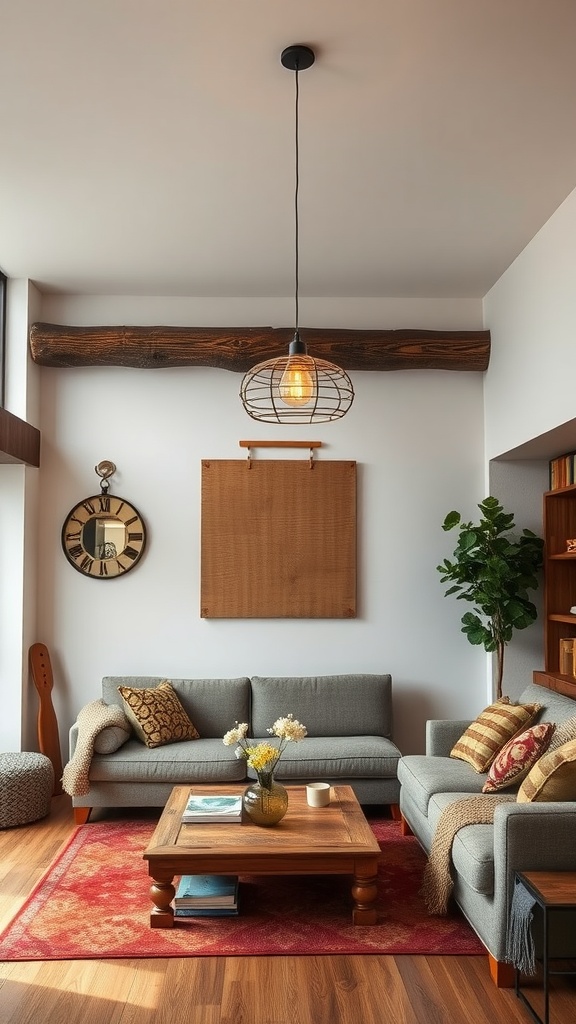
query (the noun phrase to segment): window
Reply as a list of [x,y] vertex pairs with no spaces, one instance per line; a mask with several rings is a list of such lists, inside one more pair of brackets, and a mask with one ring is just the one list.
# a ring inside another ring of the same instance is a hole
[[0,270],[0,408],[4,408],[5,388],[5,352],[6,330],[6,304],[7,278]]

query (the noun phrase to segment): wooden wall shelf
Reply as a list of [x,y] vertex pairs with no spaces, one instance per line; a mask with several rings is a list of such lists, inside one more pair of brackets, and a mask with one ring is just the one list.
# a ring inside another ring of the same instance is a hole
[[4,409],[0,407],[0,464],[22,464],[39,467],[40,463],[40,431],[30,424]]

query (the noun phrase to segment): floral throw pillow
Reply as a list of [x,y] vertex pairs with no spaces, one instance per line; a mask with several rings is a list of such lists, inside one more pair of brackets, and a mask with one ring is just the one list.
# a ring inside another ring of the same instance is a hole
[[154,688],[134,688],[121,685],[118,689],[123,701],[126,714],[140,740],[151,748],[179,741],[196,739],[200,736],[189,718],[172,686],[166,679]]
[[483,710],[476,720],[467,728],[450,752],[451,757],[466,761],[479,773],[486,772],[497,754],[508,740],[529,726],[534,720],[543,705],[536,703],[523,705],[511,703],[509,697],[505,696]]
[[523,779],[535,763],[547,749],[555,728],[554,723],[542,723],[531,727],[518,734],[508,741],[497,754],[490,768],[487,779],[481,792],[488,793],[495,792],[510,787]]

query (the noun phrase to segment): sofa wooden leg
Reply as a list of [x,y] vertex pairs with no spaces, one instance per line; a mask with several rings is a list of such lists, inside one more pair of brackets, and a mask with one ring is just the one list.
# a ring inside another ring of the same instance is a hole
[[402,817],[399,806],[398,804],[391,804],[390,807],[391,816],[394,821],[401,821]]
[[488,952],[488,958],[490,975],[495,985],[499,988],[513,988],[515,983],[515,969],[513,965],[509,963],[497,960]]
[[88,822],[92,808],[90,807],[74,807],[74,820],[76,825],[82,825]]
[[401,836],[412,836],[413,833],[408,823],[405,818],[401,815]]

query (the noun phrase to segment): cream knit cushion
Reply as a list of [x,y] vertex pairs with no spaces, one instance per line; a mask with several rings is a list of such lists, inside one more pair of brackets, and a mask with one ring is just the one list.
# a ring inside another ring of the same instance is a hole
[[571,740],[576,739],[576,715],[558,724],[548,747],[548,753],[563,745]]
[[511,704],[508,697],[502,697],[493,704],[484,709],[478,717],[466,730],[451,750],[450,756],[467,762],[479,773],[487,771],[498,752],[508,740],[531,724],[542,705],[537,703],[523,705],[519,704]]

